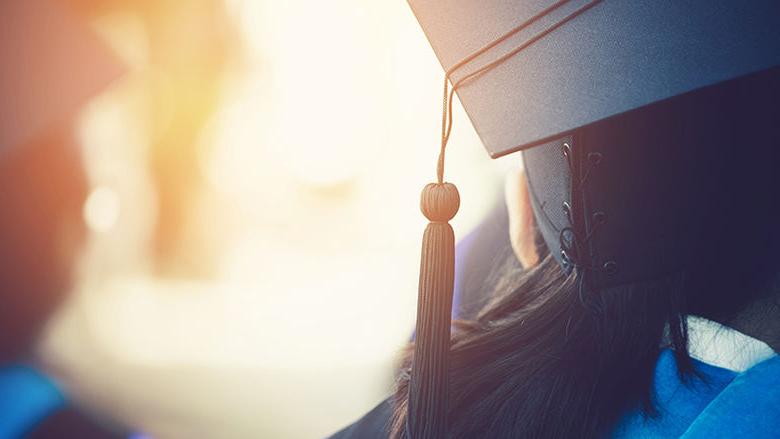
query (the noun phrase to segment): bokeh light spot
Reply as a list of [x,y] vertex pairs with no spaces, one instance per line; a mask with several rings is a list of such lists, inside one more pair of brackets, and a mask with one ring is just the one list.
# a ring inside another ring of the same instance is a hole
[[120,201],[116,191],[108,187],[102,186],[94,189],[89,195],[84,205],[83,212],[84,220],[89,228],[94,231],[104,233],[109,231],[114,228],[119,218],[120,212]]

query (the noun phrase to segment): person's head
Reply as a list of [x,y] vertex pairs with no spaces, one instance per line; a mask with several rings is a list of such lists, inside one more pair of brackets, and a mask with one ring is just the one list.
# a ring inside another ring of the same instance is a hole
[[[640,406],[653,415],[652,383],[655,363],[662,349],[671,348],[684,375],[692,370],[688,354],[686,316],[697,315],[728,323],[751,302],[774,293],[780,252],[780,237],[775,222],[780,212],[780,177],[776,171],[780,161],[780,138],[775,130],[780,118],[774,103],[780,98],[780,72],[776,69],[665,101],[593,124],[523,153],[526,172],[516,208],[514,251],[527,266],[523,273],[497,266],[492,301],[454,333],[450,355],[449,435],[459,438],[478,437],[489,432],[490,437],[589,438],[603,436],[625,410]],[[399,375],[393,432],[398,436],[404,429],[409,373]],[[407,357],[404,368],[414,359]]]
[[[717,285],[726,295],[722,299],[712,291],[705,297],[689,299],[694,311],[725,320],[729,311],[734,296],[745,297],[745,290],[767,287],[753,284],[777,271],[779,239],[774,220],[779,212],[777,187],[778,135],[774,129],[780,117],[773,103],[780,92],[780,70],[774,69],[661,102],[584,127],[565,137],[523,152],[525,179],[519,188],[526,204],[515,203],[515,210],[527,210],[516,222],[526,236],[531,228],[541,234],[542,243],[565,271],[577,270],[588,276],[591,290],[660,278],[665,275],[685,272],[689,282],[706,283],[717,273]],[[524,260],[532,260],[541,242],[514,238],[514,247]],[[731,288],[744,291],[740,294],[727,293],[726,280]]]
[[23,353],[28,349],[41,327],[71,287],[71,274],[84,233],[81,211],[86,196],[87,186],[78,150],[74,144],[70,127],[54,131],[26,145],[0,154],[0,260],[0,360],[6,360]]

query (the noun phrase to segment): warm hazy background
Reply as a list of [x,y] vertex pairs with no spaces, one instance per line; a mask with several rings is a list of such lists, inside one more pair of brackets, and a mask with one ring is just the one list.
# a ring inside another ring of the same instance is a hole
[[[393,362],[413,327],[419,242],[425,221],[418,210],[419,190],[434,177],[440,110],[441,69],[405,1],[310,0],[72,1],[129,68],[128,73],[81,112],[79,132],[93,189],[83,212],[92,233],[81,269],[82,277],[75,299],[59,314],[42,347],[45,357],[60,379],[83,401],[109,415],[160,438],[315,438],[324,436],[370,409],[391,390]],[[457,108],[446,176],[460,186],[463,208],[453,224],[461,237],[500,199],[502,169],[518,158],[489,161],[463,112]]]

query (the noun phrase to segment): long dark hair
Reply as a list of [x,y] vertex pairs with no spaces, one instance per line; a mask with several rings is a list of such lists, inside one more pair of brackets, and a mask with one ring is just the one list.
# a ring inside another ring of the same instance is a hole
[[[547,254],[540,264],[526,271],[506,269],[510,264],[498,264],[495,271],[504,272],[494,284],[497,289],[491,299],[474,318],[457,323],[451,350],[449,417],[449,438],[592,438],[603,437],[628,409],[643,409],[647,416],[655,416],[652,386],[656,361],[662,349],[670,348],[675,355],[680,373],[687,380],[694,371],[687,347],[686,314],[706,314],[687,304],[703,302],[702,297],[729,297],[729,303],[719,303],[718,310],[729,309],[733,314],[751,299],[750,295],[725,295],[718,292],[711,276],[689,272],[671,274],[663,278],[606,289],[589,295],[585,304],[580,296],[577,273],[565,275],[554,259]],[[406,419],[411,349],[403,360],[397,383],[391,431],[391,438],[403,438]]]

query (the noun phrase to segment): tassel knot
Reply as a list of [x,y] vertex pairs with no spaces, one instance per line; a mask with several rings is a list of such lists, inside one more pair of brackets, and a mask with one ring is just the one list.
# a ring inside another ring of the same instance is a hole
[[460,203],[459,193],[455,185],[448,183],[429,183],[424,188],[422,192],[420,205],[422,213],[432,222],[447,222],[453,218],[459,209]]

